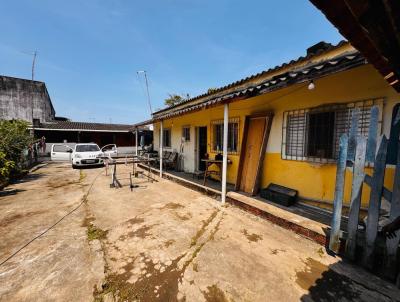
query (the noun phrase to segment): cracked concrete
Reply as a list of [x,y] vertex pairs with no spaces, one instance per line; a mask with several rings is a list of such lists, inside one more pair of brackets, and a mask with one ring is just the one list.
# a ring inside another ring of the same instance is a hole
[[[99,169],[83,170],[84,175],[66,165],[51,164],[33,173],[28,179],[7,189],[17,193],[2,196],[0,200],[0,263],[33,237],[40,233],[84,200],[81,207],[0,267],[0,301],[101,301],[105,302],[126,301],[355,301],[395,301],[400,299],[400,292],[392,285],[325,253],[320,246],[293,233],[231,206],[221,207],[217,201],[164,179],[151,184],[140,178],[134,180],[141,186],[130,192],[128,175],[130,168],[123,165],[118,166],[118,173],[123,189],[113,189],[109,187],[110,178]],[[89,193],[89,186],[95,182]]]

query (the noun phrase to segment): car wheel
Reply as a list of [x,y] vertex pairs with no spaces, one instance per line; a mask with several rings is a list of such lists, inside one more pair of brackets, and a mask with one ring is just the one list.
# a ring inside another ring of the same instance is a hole
[[75,165],[73,164],[72,164],[72,168],[75,169],[79,168]]

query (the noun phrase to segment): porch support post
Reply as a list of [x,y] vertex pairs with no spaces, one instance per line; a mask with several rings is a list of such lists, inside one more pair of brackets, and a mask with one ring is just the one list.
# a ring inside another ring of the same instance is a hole
[[135,155],[138,156],[138,129],[136,126],[135,131],[135,142],[136,150]]
[[229,111],[229,104],[227,103],[225,104],[224,105],[224,114],[223,135],[223,154],[222,175],[222,189],[221,200],[222,204],[224,204],[226,199],[226,188],[227,170],[227,166],[228,140],[228,131]]
[[160,166],[159,168],[160,178],[162,178],[163,162],[163,120],[161,120],[160,123],[160,134],[159,151],[159,158]]

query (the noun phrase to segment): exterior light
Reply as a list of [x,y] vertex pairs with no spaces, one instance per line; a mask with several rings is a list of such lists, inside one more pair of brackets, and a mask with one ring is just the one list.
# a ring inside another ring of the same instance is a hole
[[314,80],[311,80],[308,86],[308,90],[312,90],[315,89],[315,85],[313,81]]

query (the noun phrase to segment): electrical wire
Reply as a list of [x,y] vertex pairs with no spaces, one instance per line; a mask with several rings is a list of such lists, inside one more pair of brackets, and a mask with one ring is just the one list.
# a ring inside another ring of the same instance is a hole
[[81,202],[77,206],[62,217],[56,222],[44,231],[38,235],[33,238],[16,251],[0,263],[0,267],[1,266],[10,260],[14,257],[21,251],[37,239],[43,236],[57,225],[63,220],[77,210],[86,202],[90,192],[94,184],[94,183],[97,179],[102,173],[104,171],[102,171],[98,174],[97,174],[90,186],[87,192],[83,197]]

